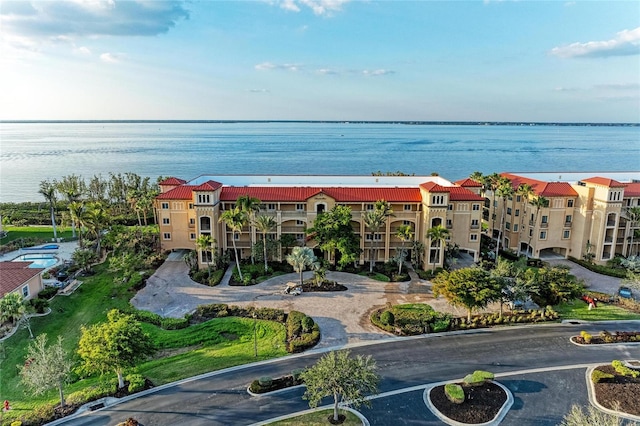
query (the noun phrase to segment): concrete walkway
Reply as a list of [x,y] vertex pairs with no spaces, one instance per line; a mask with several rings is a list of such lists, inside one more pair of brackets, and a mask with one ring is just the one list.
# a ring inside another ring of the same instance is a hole
[[575,263],[565,259],[546,259],[544,260],[552,266],[564,265],[569,267],[572,274],[581,280],[583,280],[588,290],[615,295],[622,283],[622,279],[596,273]]

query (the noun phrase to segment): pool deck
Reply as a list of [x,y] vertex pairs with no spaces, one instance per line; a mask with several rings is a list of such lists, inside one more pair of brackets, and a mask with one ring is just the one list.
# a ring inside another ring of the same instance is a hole
[[[74,252],[78,245],[77,241],[71,241],[73,242],[68,242],[56,243],[60,246],[57,250],[47,249],[42,249],[42,253],[54,254],[57,257],[62,261],[66,260],[70,260],[73,252]],[[0,261],[11,261],[21,255],[30,254],[34,254],[39,253],[37,249],[33,249],[27,250],[21,249],[17,250],[0,255]]]

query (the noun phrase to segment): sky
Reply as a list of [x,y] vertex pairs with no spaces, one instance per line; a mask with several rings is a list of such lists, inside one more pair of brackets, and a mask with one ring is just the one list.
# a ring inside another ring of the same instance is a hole
[[212,1],[24,0],[0,2],[0,120],[346,120],[601,122],[640,122],[640,1],[408,1],[296,0]]

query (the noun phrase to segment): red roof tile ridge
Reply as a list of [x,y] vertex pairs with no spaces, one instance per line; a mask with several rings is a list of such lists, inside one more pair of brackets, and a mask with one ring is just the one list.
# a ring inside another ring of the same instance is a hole
[[584,182],[610,187],[622,187],[626,186],[622,183],[613,179],[599,176],[589,178],[581,180]]

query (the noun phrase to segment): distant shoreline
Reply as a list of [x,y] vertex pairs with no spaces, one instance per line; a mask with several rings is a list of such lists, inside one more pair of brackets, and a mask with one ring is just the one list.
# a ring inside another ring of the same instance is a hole
[[0,124],[4,123],[17,124],[53,124],[58,123],[62,124],[83,123],[91,124],[95,123],[108,124],[113,124],[128,123],[133,124],[142,123],[192,124],[197,123],[228,124],[247,123],[245,124],[260,123],[314,123],[321,124],[325,123],[330,124],[388,124],[411,125],[441,125],[464,126],[563,126],[586,127],[640,127],[640,123],[608,123],[540,122],[513,122],[491,121],[418,121],[410,120],[406,121],[384,120],[380,121],[376,120],[368,121],[370,120],[0,120]]

